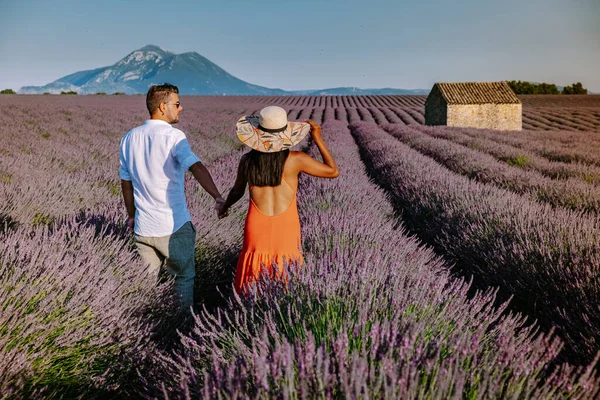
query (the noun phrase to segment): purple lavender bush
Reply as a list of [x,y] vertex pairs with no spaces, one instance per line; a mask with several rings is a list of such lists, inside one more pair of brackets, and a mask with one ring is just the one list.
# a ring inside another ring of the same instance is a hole
[[265,281],[249,299],[238,299],[231,292],[234,266],[241,243],[247,203],[241,202],[225,220],[216,220],[210,199],[189,176],[185,183],[189,209],[198,230],[196,246],[197,280],[195,323],[191,332],[174,312],[169,283],[156,285],[147,279],[123,223],[124,209],[119,188],[117,149],[121,135],[147,118],[143,96],[11,96],[0,99],[4,112],[0,119],[0,287],[0,398],[47,398],[216,397],[446,397],[596,398],[599,392],[594,363],[584,368],[560,364],[562,343],[550,333],[541,334],[521,316],[509,314],[490,288],[475,295],[467,283],[451,278],[447,268],[456,258],[443,252],[446,261],[406,234],[386,193],[370,181],[346,125],[348,118],[360,120],[356,106],[381,119],[377,106],[388,121],[395,123],[389,107],[406,110],[403,117],[417,128],[425,96],[221,97],[181,97],[186,111],[178,127],[187,133],[194,150],[204,160],[223,193],[232,183],[242,147],[232,134],[236,119],[271,104],[280,104],[294,114],[327,121],[324,131],[343,172],[339,180],[302,179],[299,194],[306,262],[302,267],[289,266],[289,284],[284,288],[279,281]]
[[405,124],[401,118],[389,108],[381,108],[380,112],[382,112],[389,123],[398,124]]
[[302,179],[299,194],[306,263],[302,266],[288,266],[289,283],[266,280],[259,284],[248,298],[231,298],[227,306],[214,312],[199,311],[192,333],[182,336],[182,351],[161,358],[162,372],[147,379],[145,396],[171,398],[315,398],[375,397],[380,398],[449,397],[455,398],[554,397],[590,398],[598,393],[599,386],[592,368],[576,369],[566,366],[551,367],[562,345],[549,335],[541,335],[521,317],[504,314],[504,307],[493,307],[494,293],[489,291],[467,298],[468,284],[450,277],[446,263],[397,226],[396,216],[383,191],[370,182],[360,161],[358,150],[344,123],[331,122],[324,125],[324,132],[341,169],[341,177],[335,180]]
[[[510,145],[500,143],[484,137],[480,137],[478,130],[472,129],[445,127],[424,127],[417,127],[420,131],[437,138],[442,138],[491,155],[507,164],[527,170],[533,170],[553,179],[561,179],[576,178],[595,185],[600,184],[600,167],[586,164],[576,163],[568,163],[557,161],[551,161],[532,152]],[[470,131],[472,137],[465,133]]]
[[375,119],[373,117],[371,113],[367,108],[360,107],[356,109],[360,117],[360,120],[363,121],[374,123],[375,123]]
[[423,125],[425,124],[424,111],[424,107],[407,107],[405,110],[418,124]]
[[379,125],[385,124],[389,122],[386,117],[384,113],[378,108],[373,107],[369,107],[368,110],[371,114],[375,122]]
[[576,179],[552,180],[535,171],[526,171],[497,160],[492,156],[440,138],[435,138],[410,127],[386,124],[382,128],[396,138],[423,154],[432,158],[452,171],[484,183],[489,183],[526,196],[532,199],[550,204],[554,207],[563,207],[574,210],[595,213],[600,212],[600,188],[588,184]]
[[26,398],[40,391],[53,396],[86,393],[92,394],[120,388],[129,369],[147,363],[154,347],[152,335],[158,327],[157,320],[146,319],[146,312],[165,313],[171,308],[165,285],[154,289],[154,282],[150,282],[141,268],[134,268],[139,264],[128,242],[116,236],[76,221],[62,221],[52,229],[42,226],[32,229],[19,229],[3,235],[0,247],[0,284],[3,289],[0,293],[0,333],[2,369],[0,384],[0,393],[14,391],[12,396]]
[[358,112],[356,108],[347,108],[346,110],[348,119],[348,123],[352,123],[361,121],[361,117]]
[[431,159],[418,153],[388,135],[380,128],[372,124],[361,123],[350,126],[373,178],[388,191],[408,227],[467,275],[474,274],[481,287],[500,286],[503,293],[515,296],[516,304],[547,328],[556,327],[559,334],[566,341],[568,353],[575,360],[591,360],[599,350],[599,337],[596,327],[600,322],[597,305],[600,299],[600,286],[597,279],[600,262],[600,249],[597,245],[600,230],[597,219],[564,209],[553,209],[493,186],[477,183],[449,171]]
[[322,118],[324,123],[325,122],[332,121],[336,119],[335,114],[335,108],[329,107],[324,109],[323,116]]
[[565,130],[560,130],[554,129],[547,131],[530,130],[524,131],[504,131],[499,135],[497,131],[489,130],[465,130],[464,133],[474,136],[487,138],[503,144],[508,144],[534,153],[549,160],[554,161],[570,163],[580,163],[600,166],[600,158],[597,151],[600,150],[600,138],[597,133],[592,131],[584,132],[576,132]]
[[414,119],[411,115],[407,113],[405,108],[391,108],[390,110],[397,115],[398,119],[399,117],[403,123],[407,125],[419,125],[419,122]]
[[336,108],[335,113],[336,119],[340,121],[345,122],[348,120],[347,110],[344,108]]

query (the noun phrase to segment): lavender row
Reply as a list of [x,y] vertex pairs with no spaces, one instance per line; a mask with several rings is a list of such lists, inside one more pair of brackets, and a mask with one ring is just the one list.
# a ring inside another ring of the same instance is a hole
[[579,163],[590,164],[596,166],[600,166],[600,158],[597,154],[600,149],[600,137],[593,132],[548,131],[549,132],[528,131],[518,132],[504,131],[499,135],[498,131],[488,130],[468,130],[463,130],[464,133],[474,137],[480,137],[492,140],[502,144],[510,145],[536,154],[552,161],[571,163]]
[[[289,107],[305,108],[309,107],[328,108],[381,107],[423,107],[427,96],[419,95],[339,95],[341,96],[330,95],[326,96],[237,96],[228,98],[229,104],[236,103],[247,104],[249,103],[278,105],[284,108]],[[216,97],[215,100],[222,102],[223,98]]]
[[[497,186],[528,197],[536,201],[545,202],[555,207],[563,207],[574,210],[595,213],[600,212],[600,188],[575,179],[553,180],[535,171],[526,171],[497,160],[492,156],[443,139],[432,137],[418,130],[408,127],[388,124],[383,126],[384,130],[407,145],[425,155],[432,158],[452,171],[483,183],[489,183]],[[426,132],[436,130],[436,128],[425,127],[421,129]]]
[[523,117],[535,124],[540,124],[550,129],[589,131],[599,130],[600,124],[587,114],[580,113],[576,114],[563,110],[556,112],[542,111],[536,110],[532,110],[524,113]]
[[[588,183],[596,185],[600,184],[600,167],[577,163],[568,163],[556,161],[551,161],[534,153],[534,152],[521,149],[510,145],[504,144],[482,137],[478,130],[462,128],[436,127],[414,127],[417,129],[433,137],[448,140],[490,155],[510,165],[527,170],[537,171],[543,175],[553,179],[561,179],[576,178]],[[471,136],[464,132],[472,132]]]
[[299,195],[306,264],[298,269],[291,269],[286,291],[277,281],[263,282],[261,294],[244,301],[238,298],[231,301],[228,308],[213,314],[203,312],[198,315],[193,333],[182,337],[183,352],[162,359],[163,375],[149,377],[144,395],[177,398],[254,398],[375,397],[389,398],[440,397],[548,397],[553,395],[585,398],[595,395],[600,387],[590,371],[574,370],[564,366],[547,375],[547,367],[555,358],[561,346],[557,340],[535,333],[535,328],[525,326],[522,318],[503,315],[503,307],[496,309],[492,306],[494,295],[490,292],[467,299],[468,286],[463,281],[451,280],[443,262],[398,227],[394,213],[383,192],[370,182],[360,161],[358,150],[343,123],[327,123],[324,127],[326,138],[341,168],[341,177],[333,181],[302,179]]
[[581,111],[598,109],[600,106],[600,96],[567,96],[545,95],[521,95],[519,97],[523,104],[523,106],[529,108],[544,109],[552,111],[558,109],[573,109]]
[[0,398],[73,397],[82,393],[90,394],[113,390],[127,384],[129,371],[146,369],[157,345],[152,336],[166,334],[173,303],[166,285],[155,287],[155,282],[149,280],[142,268],[128,240],[123,237],[124,228],[112,230],[109,223],[99,230],[91,218],[84,221],[74,219],[60,221],[51,231],[44,225],[31,230],[20,229],[3,234],[0,241],[0,332]]
[[466,275],[474,274],[478,283],[483,286],[500,286],[503,292],[515,296],[516,306],[540,321],[547,328],[555,326],[566,342],[569,353],[575,360],[591,359],[599,349],[599,334],[596,328],[600,322],[600,314],[596,306],[600,299],[600,286],[597,279],[600,262],[600,248],[597,241],[600,236],[598,221],[564,209],[552,209],[496,187],[475,182],[449,171],[434,161],[392,138],[380,128],[371,124],[362,123],[351,126],[353,134],[363,153],[363,157],[372,175],[389,193],[408,227],[452,262]]
[[350,123],[361,121],[370,122],[374,122],[380,125],[389,123],[393,123],[410,125],[417,124],[421,125],[424,124],[424,118],[423,111],[408,107],[374,107],[320,108],[303,107],[299,108],[283,106],[287,111],[289,120],[301,120],[312,119],[318,123],[322,123],[326,121],[337,120]]

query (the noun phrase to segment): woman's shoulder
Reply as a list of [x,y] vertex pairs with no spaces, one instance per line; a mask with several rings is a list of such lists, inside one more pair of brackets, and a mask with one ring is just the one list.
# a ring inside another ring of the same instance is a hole
[[302,151],[290,151],[289,156],[287,157],[292,158],[301,158],[309,156],[304,152]]
[[306,159],[311,157],[304,152],[300,151],[290,151],[289,155],[284,166],[284,171],[293,175],[297,175],[303,168],[306,163]]
[[305,153],[301,151],[290,151],[288,158],[288,161],[291,161],[292,165],[294,163],[300,162],[306,157],[308,157],[309,156]]

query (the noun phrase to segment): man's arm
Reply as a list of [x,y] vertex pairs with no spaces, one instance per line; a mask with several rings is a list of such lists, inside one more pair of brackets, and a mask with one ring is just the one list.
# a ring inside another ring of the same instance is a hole
[[223,203],[224,201],[219,191],[213,181],[212,177],[209,172],[204,165],[200,162],[195,162],[189,169],[194,177],[203,188],[207,192],[219,203]]
[[131,181],[125,180],[121,180],[121,186],[124,200],[128,215],[128,219],[127,224],[132,230],[133,228],[134,221],[135,215],[135,210],[136,212],[134,201],[133,186]]

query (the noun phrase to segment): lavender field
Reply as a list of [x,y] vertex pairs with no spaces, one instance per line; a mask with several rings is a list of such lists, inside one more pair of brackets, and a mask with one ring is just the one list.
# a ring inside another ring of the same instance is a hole
[[[169,282],[153,283],[145,275],[125,223],[118,173],[119,138],[147,118],[144,96],[67,96],[1,95],[0,100],[0,310],[0,398],[286,398],[487,399],[491,398],[592,399],[600,397],[599,353],[600,349],[600,96],[524,96],[522,132],[513,132],[424,126],[424,96],[220,97],[180,97],[184,110],[178,128],[186,132],[193,150],[206,164],[223,194],[232,186],[243,147],[233,132],[237,118],[273,104],[286,108],[290,120],[312,119],[323,124],[323,135],[341,170],[336,180],[300,179],[298,198],[306,265],[291,274],[287,289],[274,282],[263,282],[262,295],[240,300],[232,294],[233,273],[242,238],[247,202],[241,201],[224,220],[215,218],[211,198],[191,179],[186,180],[188,205],[197,230],[196,312],[191,325],[175,316]],[[306,140],[303,151],[319,154]]]

